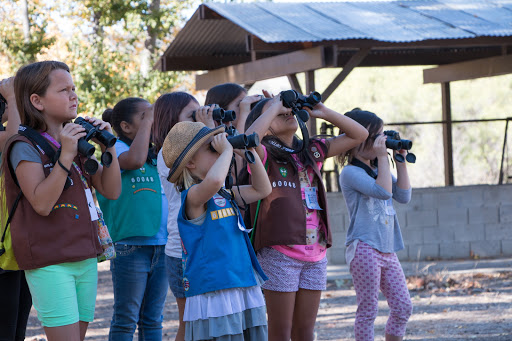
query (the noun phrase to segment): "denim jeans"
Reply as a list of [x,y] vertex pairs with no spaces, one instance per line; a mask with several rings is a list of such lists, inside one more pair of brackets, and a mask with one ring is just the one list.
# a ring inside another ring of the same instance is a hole
[[162,331],[163,311],[168,288],[168,281],[164,251],[165,245],[147,246],[115,244],[117,256],[111,262],[111,269],[114,291],[114,311],[108,340],[117,341],[133,340],[133,335],[138,325],[139,340],[162,340]]

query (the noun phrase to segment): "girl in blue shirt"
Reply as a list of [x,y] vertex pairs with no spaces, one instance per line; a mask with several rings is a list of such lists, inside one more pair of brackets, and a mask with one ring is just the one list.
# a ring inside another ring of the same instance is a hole
[[[344,114],[368,129],[369,135],[365,142],[339,157],[342,165],[348,162],[340,175],[340,184],[350,216],[350,221],[347,236],[346,260],[352,276],[358,304],[355,322],[355,340],[360,341],[374,340],[374,323],[378,310],[378,293],[380,289],[387,299],[391,311],[386,327],[386,341],[402,341],[406,328],[406,324],[412,312],[412,306],[404,274],[396,253],[404,247],[396,213],[393,207],[393,199],[400,203],[408,203],[411,197],[411,187],[405,163],[396,162],[397,179],[391,175],[386,144],[387,137],[383,133],[383,122],[378,116],[371,112],[356,109]],[[394,155],[400,153],[405,157],[406,150],[394,151]]]
[[178,217],[178,225],[183,247],[183,286],[187,297],[184,316],[185,325],[185,340],[208,340],[226,337],[230,340],[267,340],[267,335],[265,303],[259,284],[266,279],[257,260],[237,205],[254,202],[270,194],[271,186],[261,161],[254,151],[255,163],[251,165],[252,185],[242,186],[232,191],[223,188],[233,157],[233,149],[224,132],[224,125],[211,129],[199,122],[179,122],[171,130],[164,142],[162,150],[164,161],[170,170],[167,179],[181,190],[182,204]]
[[153,108],[149,102],[140,98],[126,98],[116,104],[112,110],[107,110],[103,115],[103,119],[111,122],[119,140],[115,144],[121,170],[122,192],[118,200],[113,201],[97,196],[116,249],[116,258],[110,261],[114,291],[114,310],[108,340],[131,340],[138,325],[139,339],[150,340],[162,340],[162,330],[163,312],[167,291],[168,282],[166,271],[164,250],[167,239],[167,222],[168,208],[167,201],[160,182],[156,165],[156,157],[150,145],[150,139],[153,122]]

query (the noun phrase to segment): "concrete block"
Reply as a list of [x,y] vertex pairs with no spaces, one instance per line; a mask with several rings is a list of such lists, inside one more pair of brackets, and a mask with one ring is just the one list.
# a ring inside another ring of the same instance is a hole
[[455,241],[455,237],[454,230],[443,226],[438,226],[440,227],[434,226],[436,227],[423,227],[423,242],[426,244],[447,243],[448,242]]
[[433,209],[437,208],[436,197],[437,195],[434,193],[422,193],[421,190],[413,188],[412,192],[411,201],[406,205],[409,207],[416,210],[429,209]]
[[438,246],[440,246],[440,257],[443,259],[462,258],[466,258],[470,257],[470,247],[469,242],[455,242],[453,243],[442,243]]
[[477,255],[481,257],[485,257],[500,256],[502,252],[501,247],[501,241],[497,240],[489,241],[480,241],[470,242],[470,250],[473,255]]
[[438,208],[438,222],[440,226],[462,224],[466,224],[468,219],[468,208],[456,208],[452,207],[450,208]]
[[402,236],[405,244],[409,245],[410,244],[423,244],[423,229],[419,228],[413,228],[415,229],[409,228],[411,229],[406,229],[402,230]]
[[401,211],[394,209],[396,210],[397,218],[399,222],[399,224],[401,228],[405,228],[407,227],[407,223],[406,214],[407,210],[404,209],[400,210]]
[[344,222],[344,218],[342,214],[334,215],[334,216],[330,214],[329,217],[331,232],[334,233],[344,233],[345,229]]
[[510,204],[504,204],[506,205],[501,205],[499,208],[500,219],[500,223],[511,223],[512,221],[512,205]]
[[335,249],[341,248],[345,248],[345,246],[346,234],[342,232],[336,231],[330,231],[334,233],[332,233],[332,247],[330,248],[337,248]]
[[430,259],[435,259],[439,258],[439,243],[433,244],[408,244],[409,252],[409,257],[411,261],[414,261]]
[[504,185],[488,185],[484,187],[484,198],[483,196],[485,206],[495,206],[501,203],[512,203],[512,184],[508,184]]
[[502,240],[501,242],[502,250],[502,254],[505,256],[512,256],[512,240]]
[[437,196],[437,207],[440,208],[454,207],[459,208],[476,207],[480,207],[484,204],[483,195],[483,190],[477,186],[465,186],[461,187],[455,187],[445,188],[443,192],[439,192]]
[[408,227],[431,226],[437,225],[438,221],[437,214],[437,210],[422,210],[418,211],[415,210],[406,212],[407,225]]
[[499,223],[499,213],[498,206],[493,206],[491,207],[484,207],[472,209],[469,210],[469,223],[472,224]]
[[485,228],[483,224],[467,224],[463,225],[457,225],[450,228],[454,231],[455,241],[459,242],[474,241],[485,241]]
[[512,240],[512,228],[510,224],[485,224],[485,240]]
[[397,252],[397,256],[400,261],[406,261],[410,260],[409,257],[408,251],[408,247],[406,244],[405,248]]

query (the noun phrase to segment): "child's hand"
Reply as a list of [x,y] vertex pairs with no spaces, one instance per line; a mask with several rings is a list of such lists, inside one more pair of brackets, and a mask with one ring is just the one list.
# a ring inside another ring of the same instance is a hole
[[230,143],[228,142],[227,137],[227,133],[221,133],[214,136],[212,142],[211,141],[212,146],[219,154],[223,154],[225,152],[233,153],[233,149]]
[[250,96],[246,96],[240,103],[240,112],[249,112],[251,104],[257,102],[262,99],[262,95],[252,95]]
[[14,98],[14,77],[9,77],[11,78],[7,78],[0,81],[0,93],[6,100],[10,98]]
[[195,121],[204,123],[207,127],[211,128],[215,128],[216,126],[215,122],[213,119],[213,110],[218,106],[214,105],[210,105],[212,106],[202,106],[198,109],[195,112]]
[[263,96],[266,98],[274,98],[275,96],[266,90],[264,89],[262,89]]
[[77,154],[77,145],[79,139],[86,136],[85,128],[78,124],[72,123],[67,123],[63,128],[60,134],[61,146],[62,146],[61,157],[65,158],[67,162],[71,162]]
[[142,119],[145,120],[150,121],[148,122],[153,123],[154,119],[154,105],[151,105],[147,110],[146,109],[142,115]]
[[373,147],[377,157],[387,157],[387,148],[385,144],[387,137],[387,135],[382,134],[376,137]]
[[306,107],[303,108],[307,111],[313,119],[314,118],[326,119],[326,116],[324,110],[326,108],[324,104],[321,102],[319,102],[312,110]]
[[94,126],[99,126],[100,131],[101,130],[105,130],[112,134],[113,134],[113,132],[110,124],[100,119],[93,117],[86,116],[83,118]]

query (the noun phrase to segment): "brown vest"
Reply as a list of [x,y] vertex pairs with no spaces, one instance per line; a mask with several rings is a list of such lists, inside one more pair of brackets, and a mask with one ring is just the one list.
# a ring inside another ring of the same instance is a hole
[[[83,183],[76,169],[71,166],[71,176],[72,184],[68,189],[64,190],[55,204],[52,212],[47,216],[42,216],[35,212],[28,200],[23,194],[10,224],[13,250],[20,269],[25,270],[33,269],[61,263],[79,261],[95,257],[101,252],[97,231],[97,222],[91,220]],[[10,210],[20,190],[12,176],[8,165],[10,152],[15,141],[23,141],[32,145],[30,141],[23,136],[15,135],[8,143],[5,149],[6,157],[2,166],[5,177],[5,184],[7,204]],[[47,178],[53,165],[49,157],[40,151],[43,169]],[[81,157],[77,156],[74,161],[83,170]],[[91,179],[85,175],[89,185]]]
[[[272,187],[272,193],[262,200],[260,204],[254,241],[254,247],[256,251],[266,246],[279,245],[307,245],[306,236],[306,213],[304,208],[300,186],[299,176],[290,163],[279,163],[272,159],[268,153],[267,162],[268,167],[267,171]],[[313,167],[319,186],[318,191],[319,203],[323,210],[319,211],[321,218],[325,224],[326,229],[324,232],[328,247],[332,246],[332,240],[328,215],[326,194],[320,171],[315,163]],[[316,162],[323,162],[327,147],[322,143],[316,142],[309,145],[309,153]],[[258,203],[250,204],[251,212],[251,217],[255,217]],[[322,148],[323,153],[319,152],[318,148]]]

